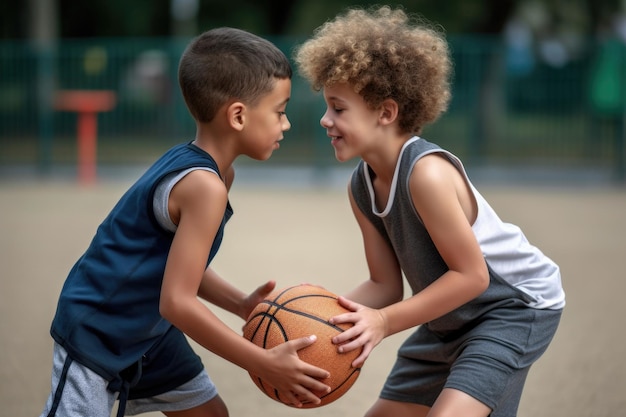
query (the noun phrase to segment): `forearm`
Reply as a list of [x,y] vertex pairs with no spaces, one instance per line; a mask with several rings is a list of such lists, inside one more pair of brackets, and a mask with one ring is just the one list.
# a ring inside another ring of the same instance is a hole
[[161,305],[161,314],[175,326],[206,349],[249,372],[260,377],[277,390],[283,398],[290,403],[299,406],[305,401],[319,401],[318,393],[328,392],[330,388],[321,381],[329,376],[328,372],[300,360],[297,351],[310,345],[316,340],[310,337],[292,340],[267,350],[256,345],[234,331],[213,314],[211,310],[194,295],[187,297],[167,298]]
[[386,321],[388,336],[399,332],[434,320],[448,313],[465,304],[480,295],[486,288],[485,283],[480,280],[472,279],[458,272],[449,271],[417,294],[403,301],[388,306],[380,310]]
[[363,282],[345,295],[346,298],[371,308],[382,308],[402,300],[403,295],[401,282],[399,287],[397,286],[393,287],[370,279]]
[[247,294],[238,289],[223,279],[211,268],[207,268],[203,275],[198,291],[198,296],[203,299],[225,310],[245,319],[242,309],[242,301],[246,298]]
[[206,349],[248,371],[254,371],[257,363],[263,360],[263,350],[237,333],[222,321],[205,305],[197,299],[191,299],[186,301],[179,302],[162,310],[162,315],[176,327]]

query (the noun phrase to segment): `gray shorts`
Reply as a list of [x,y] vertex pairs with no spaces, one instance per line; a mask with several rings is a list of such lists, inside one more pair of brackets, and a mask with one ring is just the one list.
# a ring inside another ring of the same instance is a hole
[[516,415],[524,384],[531,365],[544,353],[556,332],[562,310],[538,310],[517,304],[516,306],[494,309],[458,333],[442,337],[433,333],[425,326],[420,326],[400,347],[397,360],[381,392],[381,398],[396,401],[432,406],[444,388],[453,388],[467,393],[492,409],[491,417],[512,417]]
[[[118,394],[107,390],[109,382],[92,370],[74,361],[66,361],[67,353],[61,346],[55,343],[54,351],[51,393],[40,417],[55,415],[67,417],[110,417],[116,401]],[[207,373],[204,370],[191,380],[167,392],[150,397],[144,398],[127,399],[125,415],[134,415],[147,412],[158,411],[177,411],[189,409],[205,403],[217,396],[217,390]],[[64,384],[58,391],[59,383]]]

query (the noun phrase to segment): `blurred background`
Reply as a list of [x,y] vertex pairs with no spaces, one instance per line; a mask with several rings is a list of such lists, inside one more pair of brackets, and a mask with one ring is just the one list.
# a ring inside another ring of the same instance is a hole
[[[351,5],[366,6],[375,2],[338,0],[239,0],[236,5],[219,0],[29,0],[2,2],[0,13],[0,178],[31,176],[75,176],[78,162],[77,138],[81,114],[59,103],[60,92],[79,90],[112,92],[113,104],[96,110],[97,132],[97,165],[99,175],[123,172],[123,168],[146,166],[171,145],[193,139],[194,126],[179,93],[176,76],[178,61],[184,48],[193,36],[216,26],[236,26],[273,40],[291,58],[294,46],[306,39],[316,27]],[[568,180],[623,184],[626,180],[625,122],[626,118],[626,0],[450,0],[444,1],[410,0],[386,3],[421,15],[445,28],[455,64],[453,99],[448,113],[421,134],[461,157],[473,175],[495,180],[513,177],[539,182]],[[270,166],[306,169],[323,179],[337,164],[319,121],[324,109],[322,98],[296,75],[288,112],[292,127],[280,149],[269,161]],[[237,164],[254,167],[255,161],[241,159]]]
[[[52,344],[49,328],[63,280],[106,213],[138,175],[170,146],[193,139],[195,131],[177,86],[177,67],[182,51],[194,35],[218,26],[236,26],[272,40],[291,58],[294,47],[312,35],[314,29],[350,6],[368,6],[371,1],[315,0],[6,0],[0,2],[0,353],[0,415],[22,417],[38,415],[49,392]],[[454,58],[453,98],[449,111],[421,135],[461,157],[473,180],[504,220],[520,225],[526,235],[561,266],[568,305],[554,343],[531,373],[520,408],[520,416],[579,417],[617,417],[626,409],[623,319],[626,315],[624,268],[626,193],[626,0],[410,0],[386,3],[426,17],[445,28]],[[261,163],[244,158],[237,160],[237,185],[229,195],[237,213],[215,264],[217,271],[247,292],[269,279],[277,279],[281,286],[311,281],[342,294],[367,273],[358,230],[344,192],[354,161],[338,164],[319,121],[324,109],[323,99],[296,75],[287,112],[293,126],[270,161]],[[264,397],[243,370],[198,348],[233,415],[294,416],[294,411]],[[375,398],[404,335],[395,335],[377,348],[349,396],[326,408],[304,412],[309,416],[362,415]],[[67,92],[98,92],[96,99],[77,103]],[[237,331],[243,323],[218,309],[216,313]],[[94,187],[81,187],[80,182],[97,183]]]

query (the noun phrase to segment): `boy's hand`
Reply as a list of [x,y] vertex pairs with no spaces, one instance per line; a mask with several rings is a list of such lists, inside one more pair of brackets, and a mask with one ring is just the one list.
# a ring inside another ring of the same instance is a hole
[[240,316],[245,320],[247,320],[255,307],[267,297],[274,289],[276,285],[276,281],[269,281],[261,286],[260,286],[253,292],[243,299]]
[[375,346],[376,346],[386,337],[387,329],[386,317],[381,310],[372,309],[357,303],[349,300],[344,297],[339,297],[340,304],[353,312],[339,315],[331,318],[329,322],[333,324],[348,323],[353,323],[353,326],[336,336],[332,338],[332,342],[339,345],[338,352],[348,352],[363,347],[362,353],[352,362],[352,367],[360,367],[365,361]]
[[313,335],[289,341],[266,351],[268,358],[259,376],[277,390],[282,400],[296,407],[300,407],[305,403],[319,404],[321,401],[319,396],[328,393],[332,388],[320,381],[330,376],[328,371],[309,364],[299,359],[297,352],[315,342],[317,338]]

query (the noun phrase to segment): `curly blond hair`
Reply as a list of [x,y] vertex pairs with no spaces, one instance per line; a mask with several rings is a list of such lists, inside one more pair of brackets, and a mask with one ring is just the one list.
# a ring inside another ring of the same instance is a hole
[[316,91],[336,83],[348,83],[362,96],[369,107],[376,108],[386,99],[390,98],[396,101],[399,107],[399,125],[403,132],[420,133],[425,125],[433,122],[446,110],[450,100],[450,78],[452,67],[448,45],[441,30],[423,19],[407,15],[403,10],[385,6],[371,10],[351,9],[316,29],[313,37],[298,47],[295,52],[295,60],[301,73],[311,84]]

